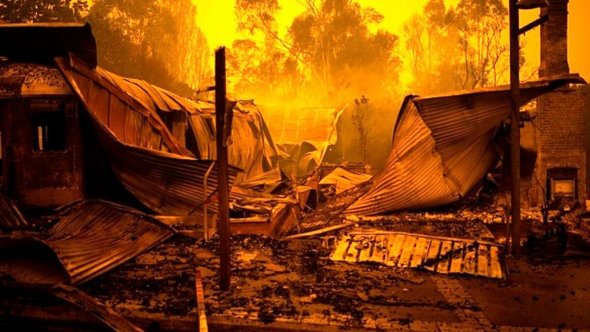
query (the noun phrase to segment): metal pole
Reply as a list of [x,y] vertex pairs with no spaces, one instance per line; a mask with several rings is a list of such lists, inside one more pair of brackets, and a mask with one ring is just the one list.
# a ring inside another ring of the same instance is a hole
[[509,5],[510,43],[510,68],[511,106],[511,136],[510,140],[511,146],[511,173],[512,177],[511,204],[512,238],[512,253],[516,256],[520,255],[520,229],[521,225],[520,202],[520,139],[519,106],[519,14],[517,4],[517,0],[510,0]]
[[227,148],[224,136],[226,105],[226,72],[225,49],[226,48],[222,47],[215,51],[215,97],[216,119],[216,144],[217,152],[219,207],[218,230],[220,241],[220,290],[228,290],[230,285],[230,243],[229,214],[228,161]]

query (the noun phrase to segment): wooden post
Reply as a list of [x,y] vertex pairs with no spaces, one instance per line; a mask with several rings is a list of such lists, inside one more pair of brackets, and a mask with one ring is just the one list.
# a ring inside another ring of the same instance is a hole
[[220,239],[220,290],[228,290],[230,286],[230,241],[229,218],[228,158],[225,134],[226,92],[226,71],[225,48],[221,47],[215,51],[215,98],[216,120],[216,142],[217,154],[219,210],[218,227],[218,232]]
[[510,46],[510,77],[511,99],[511,136],[510,140],[511,146],[511,173],[512,177],[511,204],[512,240],[512,253],[516,256],[520,255],[521,218],[520,203],[520,145],[519,96],[519,14],[517,0],[510,0],[509,5]]
[[208,325],[205,310],[204,290],[202,284],[202,277],[199,269],[195,269],[195,294],[197,302],[197,310],[198,332],[208,332]]

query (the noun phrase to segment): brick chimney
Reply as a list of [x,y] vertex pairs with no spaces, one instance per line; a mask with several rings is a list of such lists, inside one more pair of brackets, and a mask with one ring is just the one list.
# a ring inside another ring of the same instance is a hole
[[539,73],[539,77],[546,77],[556,75],[569,73],[569,68],[567,54],[567,40],[568,18],[568,0],[549,0],[549,6],[541,9],[541,15],[548,14],[549,20],[541,26],[541,57]]

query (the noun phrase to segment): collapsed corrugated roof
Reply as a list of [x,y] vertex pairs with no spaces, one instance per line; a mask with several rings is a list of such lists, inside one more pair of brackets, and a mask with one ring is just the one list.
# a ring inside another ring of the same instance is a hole
[[100,68],[93,70],[72,56],[69,62],[62,58],[56,58],[56,63],[69,84],[77,94],[88,111],[118,140],[126,144],[148,149],[174,153],[185,156],[193,156],[190,152],[177,142],[156,113],[119,86],[114,84],[109,80],[112,76]]
[[326,108],[324,107],[312,108],[266,107],[261,106],[261,110],[265,118],[269,124],[269,128],[276,142],[282,144],[299,144],[302,142],[308,142],[317,147],[328,142],[335,143],[336,128],[336,124],[342,111],[335,108]]
[[[174,232],[171,228],[140,212],[126,207],[103,201],[81,201],[65,207],[58,213],[59,220],[46,235],[31,233],[15,233],[9,236],[0,237],[0,242],[4,246],[16,246],[22,242],[29,255],[19,256],[20,250],[9,250],[19,259],[10,259],[10,255],[0,260],[0,273],[5,273],[13,277],[16,282],[37,284],[82,283],[108,271],[172,236]],[[56,265],[39,267],[34,261],[44,247],[52,251],[63,268]],[[43,248],[27,245],[31,241],[42,244]]]
[[334,185],[336,188],[336,194],[339,194],[362,183],[369,181],[373,176],[366,174],[361,174],[349,171],[341,167],[337,167],[336,169],[326,176],[320,180],[319,185]]
[[305,174],[322,163],[329,146],[336,144],[338,139],[337,125],[340,117],[344,111],[344,109],[320,107],[312,108],[267,107],[261,106],[261,110],[267,123],[275,143],[287,146],[299,146],[299,149],[290,149],[289,154],[296,159],[298,163],[298,167],[302,174]]
[[[258,107],[251,101],[239,101],[234,105],[231,138],[231,143],[228,147],[228,159],[231,164],[243,170],[242,174],[236,182],[240,182],[262,174],[272,169],[278,158],[278,153],[264,119]],[[200,101],[198,105],[201,111],[200,113],[192,113],[189,117],[190,126],[195,136],[201,159],[216,159],[215,124],[215,103]]]
[[[115,173],[124,186],[142,203],[152,210],[163,214],[186,215],[198,208],[206,201],[214,201],[217,184],[217,169],[213,167],[206,189],[204,183],[205,174],[212,164],[212,160],[198,160],[174,138],[155,111],[144,104],[119,86],[111,83],[112,75],[101,69],[93,70],[73,59],[70,66],[62,59],[55,59],[58,66],[88,111]],[[230,185],[234,182],[238,169],[234,167],[229,167]],[[217,204],[209,204],[213,210],[217,209]]]
[[[392,150],[384,168],[375,178],[371,189],[348,208],[345,213],[350,214],[373,215],[397,210],[429,208],[440,206],[458,201],[477,185],[485,175],[499,160],[493,142],[498,127],[510,114],[510,86],[501,86],[450,94],[428,97],[407,96],[402,105],[394,131]],[[523,105],[540,95],[569,83],[585,83],[577,76],[566,76],[521,84],[521,104]]]
[[[97,67],[96,72],[116,89],[130,96],[153,114],[162,114],[178,112],[183,114],[195,139],[198,149],[197,158],[205,160],[216,160],[215,123],[215,104],[211,102],[187,99],[141,80],[122,77]],[[277,156],[277,152],[261,113],[252,101],[239,101],[234,105],[232,132],[232,139],[235,143],[228,146],[228,157],[230,164],[243,170],[239,180],[255,176],[269,170]],[[177,142],[182,148],[186,148],[185,139],[186,128],[182,128],[177,132],[169,125],[167,129],[177,138]]]

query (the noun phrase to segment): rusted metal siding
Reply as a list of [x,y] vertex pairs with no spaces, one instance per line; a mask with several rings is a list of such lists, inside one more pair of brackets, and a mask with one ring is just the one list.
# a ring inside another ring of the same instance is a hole
[[433,272],[447,274],[466,274],[492,278],[504,278],[505,273],[503,266],[502,247],[496,243],[466,239],[440,237],[398,232],[368,231],[370,232],[352,232],[347,236],[342,237],[329,258],[334,261],[342,261],[351,263],[368,262],[383,264],[388,266],[425,269]]
[[[213,103],[188,99],[182,97],[141,80],[125,78],[97,67],[96,73],[120,92],[126,94],[154,114],[158,114],[163,119],[171,119],[163,122],[175,140],[182,148],[186,147],[185,137],[188,127],[194,136],[198,147],[198,159],[209,160],[216,160],[215,125],[215,108]],[[270,169],[265,165],[271,165],[277,153],[271,138],[264,129],[264,120],[260,112],[254,103],[250,101],[239,101],[234,108],[234,116],[232,128],[232,143],[227,150],[230,164],[244,170],[239,179],[247,178],[260,174]],[[108,125],[119,126],[125,123],[124,118],[121,122],[111,120]],[[141,123],[142,119],[133,115],[132,120]],[[144,134],[142,138],[149,137],[149,132]],[[120,132],[130,128],[123,128],[118,130]],[[148,139],[145,144],[150,144]],[[136,128],[140,124],[132,126]],[[128,138],[132,139],[133,135]]]
[[70,85],[79,97],[88,112],[109,129],[114,136],[123,143],[139,147],[155,150],[164,151],[186,156],[192,156],[192,154],[178,142],[174,138],[156,112],[150,109],[127,92],[111,82],[105,71],[99,68],[95,70],[89,68],[72,56],[68,64],[63,58],[55,58],[56,63]]
[[[497,163],[498,159],[494,145],[494,137],[500,125],[509,115],[509,86],[503,86],[430,97],[407,96],[403,102],[394,131],[392,151],[383,170],[376,176],[372,188],[344,212],[350,214],[373,215],[397,210],[431,208],[455,202],[461,199],[481,181],[487,171]],[[578,77],[564,77],[522,84],[521,104],[527,103],[538,96],[568,83],[584,82]]]
[[[209,177],[205,196],[204,177],[213,161],[209,160],[198,160],[158,151],[144,149],[123,144],[113,139],[104,128],[99,128],[100,139],[107,152],[112,168],[119,179],[128,190],[141,202],[149,208],[158,213],[172,215],[187,215],[200,208],[206,201],[210,210],[216,213],[217,209],[216,199],[217,181],[217,168],[214,167]],[[239,170],[234,167],[229,167],[229,183],[231,188]]]
[[173,235],[172,229],[152,218],[129,208],[102,201],[85,201],[74,204],[63,209],[60,214],[60,220],[49,230],[49,237],[43,242],[55,252],[70,277],[71,284],[79,284],[106,272]]

